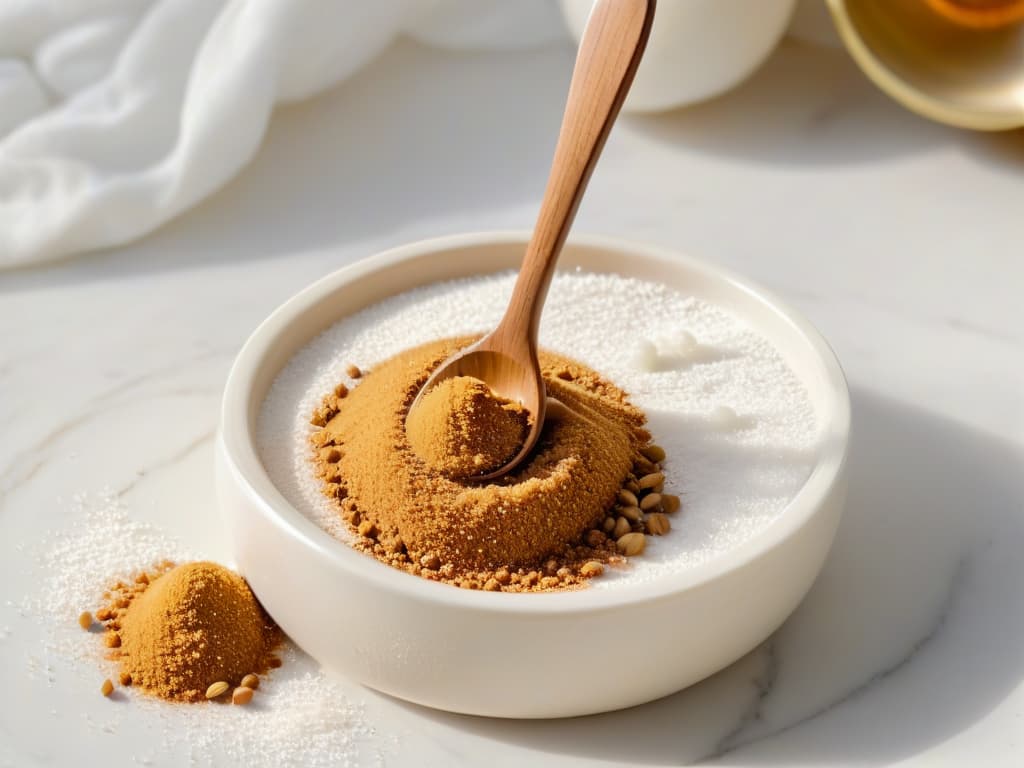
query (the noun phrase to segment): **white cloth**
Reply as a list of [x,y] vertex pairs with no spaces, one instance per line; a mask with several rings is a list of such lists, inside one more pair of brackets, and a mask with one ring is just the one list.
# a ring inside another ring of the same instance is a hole
[[0,0],[0,268],[31,263],[125,242],[145,234],[207,196],[232,178],[256,152],[275,104],[306,98],[351,75],[401,33],[409,34],[431,44],[470,48],[528,46],[565,36],[557,5],[549,0],[155,0]]

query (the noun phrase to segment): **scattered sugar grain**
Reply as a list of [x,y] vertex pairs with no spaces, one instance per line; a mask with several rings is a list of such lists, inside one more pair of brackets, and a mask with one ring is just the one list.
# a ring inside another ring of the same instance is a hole
[[[704,563],[744,542],[775,521],[808,477],[815,462],[818,434],[815,413],[807,392],[777,350],[739,318],[718,307],[653,282],[577,271],[554,276],[540,330],[541,345],[593,367],[630,393],[632,402],[646,411],[654,441],[666,448],[666,493],[680,495],[683,504],[669,534],[649,542],[644,557],[632,561],[630,569],[606,569],[606,575],[590,582],[596,590],[642,582]],[[487,331],[499,321],[516,276],[507,272],[424,286],[390,298],[337,322],[300,350],[275,379],[257,419],[257,445],[265,467],[286,498],[331,534],[348,541],[349,533],[334,506],[323,494],[308,462],[309,415],[336,383],[338,370],[352,360],[364,369],[415,345],[437,339]],[[708,416],[722,406],[742,416],[725,426]],[[638,364],[637,355],[654,359],[650,366]]]

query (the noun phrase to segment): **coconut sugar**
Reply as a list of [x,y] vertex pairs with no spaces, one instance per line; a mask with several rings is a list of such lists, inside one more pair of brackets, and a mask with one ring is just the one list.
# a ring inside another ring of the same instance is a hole
[[[597,574],[593,563],[618,562],[626,550],[617,548],[610,536],[619,517],[623,518],[616,540],[629,533],[644,537],[644,518],[633,495],[620,499],[624,484],[643,495],[639,480],[640,467],[658,470],[642,453],[649,437],[642,413],[630,404],[624,392],[592,370],[566,358],[542,351],[539,359],[548,393],[559,404],[545,421],[537,446],[520,466],[499,479],[482,484],[438,470],[453,463],[474,468],[473,451],[492,446],[490,463],[499,464],[520,446],[527,423],[525,410],[493,395],[482,382],[462,377],[450,380],[455,386],[429,392],[410,414],[410,406],[429,375],[443,360],[475,339],[461,338],[421,344],[373,367],[344,399],[331,394],[312,419],[325,425],[312,435],[313,459],[326,493],[355,531],[357,547],[402,570],[465,587],[507,591],[532,591],[573,586]],[[661,511],[657,492],[644,497],[652,513]],[[466,440],[476,445],[466,451]]]
[[[48,530],[40,540],[28,543],[38,564],[38,582],[17,608],[26,622],[14,630],[34,633],[36,640],[24,659],[32,684],[80,716],[84,729],[79,736],[78,756],[104,755],[108,763],[213,766],[237,764],[257,768],[297,765],[319,768],[383,764],[395,741],[389,732],[378,732],[361,702],[360,688],[328,673],[286,639],[275,653],[284,664],[261,678],[256,694],[249,706],[232,706],[228,700],[187,705],[144,694],[139,685],[120,683],[120,661],[110,659],[101,626],[93,622],[87,633],[79,622],[83,607],[107,607],[114,595],[102,596],[112,574],[120,574],[128,587],[141,572],[155,573],[163,556],[182,563],[219,553],[194,549],[199,540],[186,544],[144,520],[146,510],[125,507],[111,494],[82,494],[62,509],[67,524]],[[101,697],[103,678],[109,678],[113,687],[109,702]]]
[[261,674],[276,662],[271,654],[281,637],[242,577],[217,563],[195,562],[175,566],[166,562],[139,572],[131,582],[118,581],[108,590],[107,604],[96,613],[106,628],[105,642],[120,665],[120,682],[166,700],[194,702],[212,698],[206,694],[210,686],[219,683],[237,685],[247,674]]
[[519,451],[530,425],[530,413],[520,404],[497,395],[481,380],[468,376],[456,376],[442,381],[424,394],[419,404],[408,413],[405,424],[409,444],[415,452],[430,468],[455,478],[467,478],[488,473],[501,467]]

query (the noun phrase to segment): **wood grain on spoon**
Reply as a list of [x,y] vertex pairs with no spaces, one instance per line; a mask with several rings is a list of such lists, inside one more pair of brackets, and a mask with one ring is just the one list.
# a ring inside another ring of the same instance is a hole
[[504,466],[474,479],[492,480],[512,470],[527,456],[536,443],[544,423],[546,393],[537,354],[540,316],[559,254],[566,239],[588,181],[635,74],[653,22],[655,0],[597,0],[581,40],[550,174],[537,220],[506,312],[496,329],[475,344],[444,361],[423,386],[411,408],[416,408],[422,395],[441,380],[455,376],[472,376],[483,381],[496,393],[524,404],[531,413],[530,430],[519,452]]

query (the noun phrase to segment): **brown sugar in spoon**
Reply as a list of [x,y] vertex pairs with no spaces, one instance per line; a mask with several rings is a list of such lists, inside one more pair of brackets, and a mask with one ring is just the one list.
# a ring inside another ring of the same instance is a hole
[[544,423],[546,407],[546,392],[538,357],[538,331],[541,314],[555,266],[591,174],[631,84],[647,41],[654,14],[655,0],[599,0],[595,3],[580,44],[549,178],[537,221],[506,311],[496,329],[476,343],[450,357],[439,366],[421,388],[409,411],[417,408],[424,394],[443,380],[457,376],[472,376],[484,382],[496,394],[523,404],[530,413],[529,431],[518,453],[502,467],[471,478],[478,481],[495,479],[511,471],[527,456],[536,443]]

